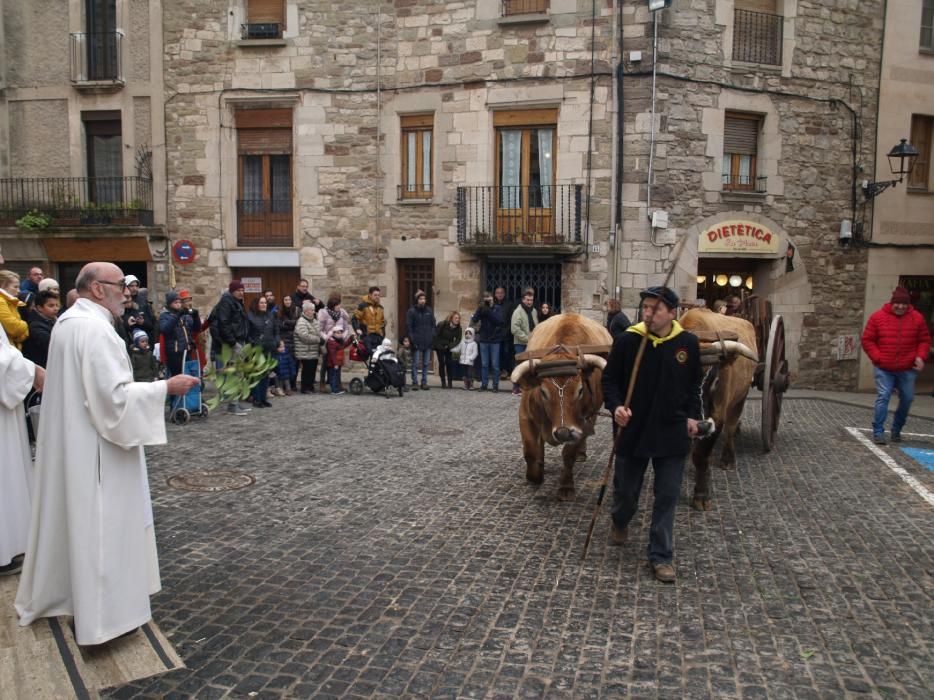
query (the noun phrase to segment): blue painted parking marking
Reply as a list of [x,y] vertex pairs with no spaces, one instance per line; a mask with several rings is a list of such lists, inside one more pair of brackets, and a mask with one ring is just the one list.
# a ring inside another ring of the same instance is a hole
[[919,463],[928,471],[934,471],[934,450],[930,449],[915,448],[909,447],[902,447],[902,451]]

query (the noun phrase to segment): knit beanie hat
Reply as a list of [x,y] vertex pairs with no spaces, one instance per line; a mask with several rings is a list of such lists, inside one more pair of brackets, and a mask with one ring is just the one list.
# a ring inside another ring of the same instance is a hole
[[165,305],[170,306],[174,302],[180,299],[179,293],[175,291],[168,291],[165,296]]
[[230,293],[240,290],[245,288],[243,283],[238,279],[233,279],[229,284],[228,289]]
[[60,288],[59,283],[55,279],[51,278],[43,278],[38,284],[38,291],[41,292]]
[[897,286],[893,292],[890,302],[892,304],[902,303],[906,304],[910,304],[911,302],[910,294],[906,288],[902,286]]
[[139,343],[144,339],[148,341],[148,336],[145,331],[139,329],[133,330],[132,339],[134,347],[139,347]]

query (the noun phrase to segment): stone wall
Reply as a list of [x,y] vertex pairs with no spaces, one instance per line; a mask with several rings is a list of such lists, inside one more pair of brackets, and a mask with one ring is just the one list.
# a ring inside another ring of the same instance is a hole
[[69,171],[68,105],[66,100],[35,100],[9,103],[10,125],[11,177],[58,177]]
[[69,34],[68,13],[62,11],[62,3],[58,0],[32,0],[28,2],[7,1],[2,4],[6,74],[6,87],[41,87],[61,84],[69,79]]

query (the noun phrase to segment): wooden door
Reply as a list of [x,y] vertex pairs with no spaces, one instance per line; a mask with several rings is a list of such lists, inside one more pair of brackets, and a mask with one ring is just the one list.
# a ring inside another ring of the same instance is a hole
[[406,321],[406,315],[409,308],[415,304],[415,291],[422,290],[426,292],[428,305],[433,307],[434,293],[434,259],[400,259],[396,262],[398,266],[397,311],[397,341],[407,334]]
[[233,278],[242,280],[260,278],[259,284],[260,292],[248,291],[244,294],[244,303],[247,310],[254,299],[265,289],[272,289],[276,296],[276,305],[281,307],[281,301],[284,295],[291,295],[295,290],[301,277],[301,270],[297,268],[237,268],[233,269]]

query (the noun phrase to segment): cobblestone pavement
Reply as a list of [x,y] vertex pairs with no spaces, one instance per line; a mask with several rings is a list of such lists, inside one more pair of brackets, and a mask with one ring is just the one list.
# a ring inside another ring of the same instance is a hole
[[[148,450],[164,589],[154,600],[154,617],[189,667],[107,692],[113,697],[658,698],[741,698],[934,697],[933,508],[844,428],[870,426],[870,410],[814,400],[786,400],[775,451],[764,455],[759,447],[758,406],[748,405],[738,446],[739,469],[714,472],[715,505],[709,513],[694,512],[683,495],[676,522],[677,585],[657,584],[644,561],[648,527],[645,498],[626,547],[608,547],[608,515],[604,507],[587,560],[579,558],[609,446],[609,418],[601,418],[588,461],[577,467],[577,500],[555,502],[557,450],[548,448],[545,485],[527,485],[519,445],[515,397],[436,388],[403,397],[293,395],[244,417],[219,415],[170,428],[169,446]],[[255,476],[253,486],[223,493],[192,493],[168,487],[167,478],[197,469],[232,469]],[[894,447],[885,452],[930,491],[934,477]],[[906,430],[934,435],[934,422],[912,418]],[[931,447],[932,436],[914,444]],[[694,484],[689,469],[684,492]]]

